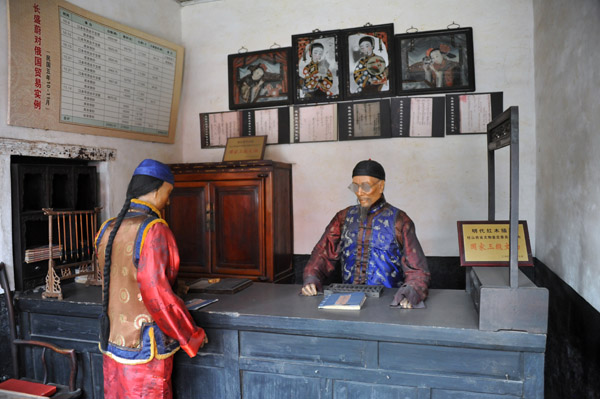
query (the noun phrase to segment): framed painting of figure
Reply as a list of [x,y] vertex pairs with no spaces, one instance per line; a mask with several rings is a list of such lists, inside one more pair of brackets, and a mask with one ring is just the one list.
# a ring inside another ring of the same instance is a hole
[[292,36],[292,54],[294,69],[293,73],[294,103],[298,104],[307,103],[317,103],[343,100],[340,82],[341,73],[340,56],[340,36],[339,31],[322,31],[316,30],[311,33]]
[[361,99],[379,97],[389,97],[395,95],[395,68],[394,45],[394,31],[393,24],[374,25],[368,24],[362,27],[342,30],[343,52],[343,94],[345,100]]
[[461,28],[401,34],[395,36],[398,74],[397,89],[397,95],[435,93],[462,92],[470,92],[475,91],[475,75],[473,49],[472,27]]
[[291,48],[285,47],[252,52],[232,54],[228,56],[229,92],[229,108],[233,110],[238,109],[267,107],[290,104],[292,100],[290,89],[291,83],[291,72],[290,68]]

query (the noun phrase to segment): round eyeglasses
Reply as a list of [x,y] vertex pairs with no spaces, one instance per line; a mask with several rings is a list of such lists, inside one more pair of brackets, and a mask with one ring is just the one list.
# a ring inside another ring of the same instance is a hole
[[375,186],[381,182],[381,180],[378,180],[378,181],[374,183],[371,186],[368,182],[364,182],[360,184],[359,184],[352,182],[347,188],[356,194],[357,194],[359,189],[360,188],[363,192],[368,193],[372,191]]

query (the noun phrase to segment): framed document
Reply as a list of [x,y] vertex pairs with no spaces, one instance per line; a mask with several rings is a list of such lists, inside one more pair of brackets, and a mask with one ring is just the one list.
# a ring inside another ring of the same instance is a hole
[[337,104],[326,104],[320,105],[293,106],[293,122],[290,127],[290,143],[320,142],[329,141],[337,141],[338,137],[338,133]]
[[392,137],[444,137],[444,130],[445,126],[444,111],[445,97],[397,97],[391,99],[391,115]]
[[247,161],[262,160],[264,155],[264,151],[267,138],[266,136],[254,136],[252,137],[236,137],[228,138],[223,157],[223,161]]
[[492,93],[458,94],[446,95],[446,135],[475,134],[487,134],[487,124],[503,112],[503,92],[494,92]]
[[290,91],[291,83],[291,72],[290,65],[291,47],[285,47],[260,51],[231,54],[228,57],[229,91],[229,108],[233,110],[237,109],[267,107],[290,104],[293,99]]
[[181,88],[183,64],[183,47],[100,16],[62,0],[9,0],[9,98],[8,123],[11,125],[166,143],[174,143]]
[[381,99],[379,100],[370,100],[358,102],[344,102],[338,104],[339,136],[339,141],[386,138],[391,138],[390,119],[390,103],[389,99]]
[[[457,223],[461,266],[509,266],[509,221],[458,221]],[[530,243],[528,230],[526,221],[519,221],[518,234],[518,266],[533,266],[533,258]]]
[[242,113],[242,136],[267,136],[267,145],[276,144],[290,144],[290,107],[280,107],[278,108],[272,108],[238,111]]
[[460,28],[395,35],[398,73],[397,90],[398,95],[434,93],[461,92],[470,92],[475,91],[475,75],[473,51],[472,28]]
[[227,140],[232,137],[238,137],[242,136],[243,124],[242,113],[239,111],[224,111],[226,112],[200,113],[200,122],[201,148],[208,148],[223,147],[227,144]]
[[349,100],[394,96],[395,90],[394,28],[392,24],[374,25],[368,24],[362,27],[342,30],[343,50],[343,77],[344,99]]
[[340,50],[341,45],[339,31],[318,31],[311,33],[292,36],[292,52],[294,68],[293,78],[294,94],[294,104],[337,101],[342,99],[340,80],[341,75]]

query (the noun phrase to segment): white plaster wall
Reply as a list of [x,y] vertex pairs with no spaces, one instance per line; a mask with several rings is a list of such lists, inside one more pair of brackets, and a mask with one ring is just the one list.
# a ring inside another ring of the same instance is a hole
[[[200,150],[199,113],[228,110],[227,56],[244,46],[251,51],[269,48],[275,42],[282,46],[291,46],[291,34],[305,33],[317,28],[324,30],[357,27],[367,23],[378,24],[394,22],[397,34],[413,26],[421,31],[443,29],[453,21],[473,28],[477,92],[504,91],[504,106],[519,105],[521,117],[521,218],[528,220],[533,240],[535,233],[535,132],[533,72],[533,15],[531,1],[462,1],[459,8],[454,0],[429,0],[420,2],[372,0],[366,10],[363,1],[353,0],[307,1],[274,0],[255,2],[232,0],[202,3],[181,8],[172,0],[152,0],[106,1],[76,0],[74,4],[106,17],[183,45],[186,49],[183,87],[175,145],[170,145],[15,127],[0,122],[0,138],[17,138],[118,149],[116,160],[101,166],[101,188],[106,199],[104,215],[113,215],[120,208],[131,171],[141,159],[150,156],[168,162],[204,162],[221,160],[222,149]],[[456,221],[487,218],[487,183],[485,139],[481,134],[462,137],[453,136],[442,139],[397,139],[267,146],[266,159],[294,163],[294,254],[309,253],[333,214],[354,201],[353,195],[346,189],[352,168],[357,161],[367,158],[378,159],[387,170],[386,196],[390,202],[408,212],[417,225],[417,232],[428,256],[457,255]],[[508,152],[497,156],[500,172],[497,185],[497,218],[508,218]],[[0,259],[12,264],[12,243],[10,211],[3,206],[0,215]],[[0,110],[0,119],[6,121],[7,63],[7,40],[4,34],[0,38]],[[7,205],[10,200],[9,163],[7,154],[0,154],[0,200]],[[0,26],[6,26],[6,0],[0,0]]]
[[596,0],[579,0],[568,2],[557,0],[534,0],[535,49],[536,79],[536,107],[538,154],[536,195],[537,203],[537,219],[536,256],[550,268],[594,307],[600,311],[600,211],[600,137],[598,130],[600,119],[598,94],[600,90],[600,73],[598,67],[600,60],[600,3]]
[[[103,212],[103,218],[116,214],[123,203],[128,182],[132,172],[139,162],[146,157],[152,157],[167,162],[179,161],[179,155],[174,150],[174,145],[152,143],[114,138],[27,128],[7,125],[8,59],[7,0],[0,0],[0,144],[5,139],[16,139],[64,144],[117,149],[115,159],[99,166]],[[129,0],[125,1],[111,0],[96,1],[92,0],[71,0],[72,4],[118,22],[160,37],[181,45],[180,16],[180,6],[172,0]],[[0,260],[7,264],[11,282],[13,265],[10,172],[10,154],[5,151],[0,154],[0,230]]]
[[[495,0],[475,1],[436,0],[410,1],[371,0],[366,8],[364,0],[309,0],[301,1],[279,0],[263,1],[228,0],[186,6],[182,15],[182,38],[186,51],[185,71],[177,143],[183,162],[221,161],[224,149],[200,149],[199,113],[228,110],[227,57],[244,45],[249,51],[267,49],[275,42],[282,46],[291,46],[291,35],[310,32],[314,29],[327,30],[357,27],[369,22],[373,24],[394,23],[396,33],[403,33],[413,25],[421,31],[444,29],[453,22],[473,28],[477,92],[504,91],[504,108],[515,105],[520,107],[520,183],[520,218],[528,221],[533,245],[535,236],[535,129],[532,9],[531,1],[516,0],[500,1]],[[351,179],[351,170],[357,161],[371,157],[381,162],[387,171],[386,194],[388,201],[406,211],[415,221],[417,232],[426,254],[432,256],[458,255],[456,220],[487,219],[487,178],[485,137],[481,134],[461,137],[453,136],[442,139],[394,139],[353,142],[315,143],[267,146],[265,158],[293,163],[294,239],[294,254],[309,254],[336,211],[354,202],[354,195],[346,189]],[[497,155],[498,175],[497,219],[508,218],[508,150]]]

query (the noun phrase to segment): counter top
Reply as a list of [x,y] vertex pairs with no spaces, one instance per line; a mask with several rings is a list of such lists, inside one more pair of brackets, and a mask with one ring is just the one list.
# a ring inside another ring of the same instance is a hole
[[[479,331],[478,326],[478,315],[470,297],[464,290],[431,290],[424,309],[402,309],[389,307],[396,290],[384,289],[380,298],[368,297],[361,310],[324,310],[316,308],[324,296],[306,297],[299,294],[301,285],[255,283],[236,294],[218,294],[196,293],[187,295],[184,299],[199,298],[219,298],[218,302],[191,312],[197,323],[204,328],[232,328],[251,331],[267,328],[273,331],[303,335],[334,336],[356,339],[385,340],[397,341],[400,336],[403,342],[424,344],[451,345],[479,348],[522,350],[545,352],[546,334],[535,334],[518,331]],[[68,315],[79,317],[97,318],[100,312],[101,287],[89,287],[79,284],[63,285],[64,297],[62,301],[54,299],[42,299],[39,293],[19,295],[18,302],[19,310],[40,313]]]

